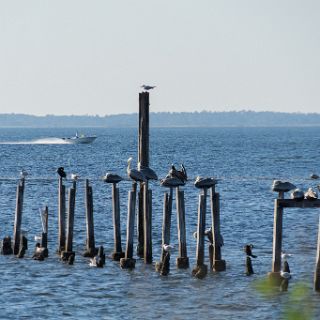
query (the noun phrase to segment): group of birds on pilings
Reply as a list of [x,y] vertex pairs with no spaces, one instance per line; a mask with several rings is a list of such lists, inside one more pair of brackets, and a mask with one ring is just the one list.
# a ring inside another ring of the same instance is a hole
[[[279,193],[279,197],[283,199],[284,193],[291,191],[290,198],[295,200],[297,201],[301,201],[305,199],[310,201],[318,199],[318,192],[313,188],[312,187],[308,188],[306,192],[303,191],[290,182],[286,181],[285,182],[278,180],[274,180],[272,186],[272,191],[277,192]],[[320,184],[316,187],[320,190]]]

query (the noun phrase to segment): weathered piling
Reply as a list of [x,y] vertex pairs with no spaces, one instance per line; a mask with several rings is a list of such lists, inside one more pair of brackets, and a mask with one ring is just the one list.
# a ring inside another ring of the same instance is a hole
[[283,211],[283,207],[279,205],[278,199],[283,199],[284,197],[284,191],[280,191],[277,199],[275,199],[274,206],[274,218],[273,239],[273,243],[272,266],[272,270],[269,274],[270,280],[276,284],[280,284],[281,280],[280,276],[281,266],[281,261],[282,241]]
[[76,192],[74,188],[70,188],[69,190],[68,199],[68,208],[67,229],[67,233],[66,238],[65,249],[61,254],[61,258],[63,261],[67,261],[71,264],[72,264],[75,256],[75,252],[73,250],[73,237],[74,223],[75,201],[75,196]]
[[148,182],[146,182],[144,186],[143,200],[144,202],[143,209],[144,207],[144,262],[147,264],[151,264],[153,259],[152,256],[152,190],[149,190],[148,186]]
[[66,203],[65,194],[66,194],[65,190],[65,186],[63,183],[63,179],[60,175],[59,179],[58,196],[58,234],[59,232],[58,239],[58,250],[57,250],[59,254],[63,251],[65,250],[66,236]]
[[[164,195],[163,212],[162,235],[162,246],[161,257],[160,261],[156,263],[155,268],[158,273],[159,271],[161,275],[166,275],[169,273],[170,263],[170,254],[164,250],[164,245],[166,245],[170,244],[171,219],[172,211],[172,202],[173,188],[170,188],[170,192],[168,195],[167,191]],[[163,265],[166,263],[166,266]]]
[[84,253],[85,258],[86,257],[94,257],[96,253],[95,243],[94,230],[93,209],[93,197],[92,188],[89,184],[89,180],[87,178],[85,181],[85,197],[86,219],[86,249]]
[[48,246],[47,248],[48,240],[48,208],[47,205],[41,215],[42,223],[43,230],[41,238],[41,247],[44,248],[44,256],[47,257],[48,257]]
[[144,193],[144,185],[141,181],[140,186],[140,190],[138,193],[138,205],[137,224],[137,256],[143,258],[144,256],[144,209],[143,205]]
[[20,243],[21,226],[22,220],[23,200],[24,191],[25,183],[25,179],[21,178],[17,186],[16,201],[15,219],[14,226],[13,247],[13,254],[17,255],[19,253]]
[[184,195],[184,191],[180,191],[178,187],[176,189],[176,197],[177,217],[178,231],[179,251],[179,255],[176,261],[178,269],[179,268],[188,268],[189,266],[189,259],[187,255],[186,233],[185,218],[185,210]]
[[17,255],[18,258],[23,258],[27,249],[28,249],[28,242],[27,238],[23,232],[21,232],[20,237],[19,251]]
[[129,191],[128,200],[128,206],[127,227],[127,233],[126,246],[125,257],[120,259],[120,264],[121,268],[128,269],[130,269],[135,268],[135,264],[136,260],[133,257],[133,242],[134,232],[135,218],[136,196],[137,183],[133,182],[131,191]]
[[198,213],[197,236],[196,262],[196,265],[192,272],[192,273],[195,277],[200,278],[200,279],[205,277],[207,273],[207,267],[204,263],[204,238],[206,211],[206,189],[204,189],[204,194],[200,194],[199,196]]
[[213,242],[214,247],[213,258],[212,264],[213,266],[213,270],[217,272],[224,271],[226,270],[226,264],[225,260],[222,259],[221,248],[223,244],[223,240],[220,229],[220,194],[215,192],[215,188],[214,185],[211,189],[211,204],[212,226],[213,237],[214,243]]
[[8,255],[13,254],[12,243],[11,237],[9,236],[7,236],[3,238],[1,248],[1,254],[4,255]]
[[[138,162],[144,167],[149,167],[149,104],[149,92],[140,92],[139,95],[139,114],[138,149]],[[138,229],[137,236],[138,234],[137,252],[138,257],[144,257],[144,211],[143,207],[144,199],[143,201],[144,189],[144,184],[140,183],[139,201],[138,202],[139,205],[138,210],[138,219],[137,223]]]
[[314,289],[315,291],[320,292],[320,215],[319,217],[318,235],[317,248],[316,263],[315,267],[314,278]]
[[120,216],[120,205],[119,188],[117,188],[117,184],[113,182],[112,187],[112,202],[113,214],[114,236],[114,251],[112,254],[112,259],[116,261],[120,261],[120,259],[124,257],[124,253],[122,250],[121,237]]

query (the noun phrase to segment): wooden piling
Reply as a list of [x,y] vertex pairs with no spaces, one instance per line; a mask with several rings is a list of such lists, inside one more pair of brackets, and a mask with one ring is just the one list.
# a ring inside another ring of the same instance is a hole
[[144,186],[144,200],[143,198],[144,204],[143,206],[144,210],[144,261],[147,265],[152,263],[152,211],[152,192],[148,187],[148,182],[146,182]]
[[42,230],[41,243],[41,247],[44,248],[44,256],[47,257],[48,257],[48,250],[47,246],[48,238],[48,207],[46,206],[44,210],[44,212],[42,216],[43,222],[43,226],[44,230]]
[[[204,263],[204,233],[205,229],[206,207],[206,192],[204,192],[204,194],[199,195],[198,213],[197,236],[196,262],[196,265],[192,272],[192,274],[196,277],[201,279],[205,277],[207,273],[207,267]],[[206,190],[205,188],[204,191]]]
[[220,194],[215,192],[215,187],[211,187],[211,206],[212,224],[212,228],[214,243],[214,248],[212,266],[213,264],[213,270],[217,272],[224,271],[226,270],[226,262],[222,259],[221,248],[222,244],[223,246],[222,239],[222,238],[220,230]]
[[25,182],[25,178],[21,178],[17,186],[16,201],[15,219],[14,226],[13,247],[13,254],[17,255],[19,253],[20,245],[21,226],[22,220],[23,200]]
[[280,278],[281,264],[282,239],[282,235],[283,215],[283,207],[278,205],[278,199],[275,199],[274,206],[274,220],[273,239],[273,243],[272,266],[272,270],[269,274],[270,279],[276,284],[280,284],[281,280]]
[[85,181],[85,197],[86,219],[86,251],[84,252],[84,256],[87,257],[94,257],[96,253],[95,243],[94,230],[93,208],[93,197],[92,188],[89,184],[89,180],[87,178]]
[[[140,92],[139,95],[139,121],[138,144],[138,162],[144,167],[149,167],[149,92]],[[144,184],[140,182],[139,202],[137,227],[138,225],[138,232],[137,255],[140,257],[144,257],[144,213],[143,204]]]
[[117,183],[113,183],[112,186],[112,199],[113,215],[114,237],[114,251],[112,254],[112,259],[116,261],[120,261],[120,259],[124,257],[124,252],[122,251],[121,238],[120,217],[120,208],[119,189],[116,184]]
[[163,246],[165,244],[170,244],[171,221],[172,209],[172,188],[170,188],[170,193],[165,193],[164,196],[163,216],[162,235],[162,246],[161,261],[163,261],[166,252],[164,251]]
[[138,205],[137,224],[137,256],[143,258],[144,256],[144,214],[143,199],[144,189],[144,185],[141,181],[140,186],[140,190],[138,194]]
[[179,255],[176,262],[178,268],[188,268],[189,266],[189,259],[187,256],[186,234],[185,217],[184,191],[180,191],[179,188],[176,188],[176,197],[177,217],[178,231],[179,251]]
[[316,261],[314,277],[314,290],[318,292],[320,292],[320,215],[319,218],[318,233],[317,250]]
[[57,250],[59,254],[63,251],[65,250],[66,236],[66,207],[65,190],[65,186],[63,183],[63,178],[59,177],[58,198],[58,233],[59,231],[58,240],[58,250]]
[[134,233],[135,217],[136,197],[136,193],[137,185],[135,181],[132,186],[132,190],[130,192],[129,190],[128,201],[128,206],[127,227],[127,233],[126,246],[125,257],[120,259],[120,264],[121,268],[128,269],[130,269],[135,268],[135,264],[136,260],[133,257],[133,241]]

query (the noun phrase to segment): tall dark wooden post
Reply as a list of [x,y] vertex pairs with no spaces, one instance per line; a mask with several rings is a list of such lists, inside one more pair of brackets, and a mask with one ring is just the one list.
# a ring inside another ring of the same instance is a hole
[[86,218],[86,250],[84,254],[85,257],[93,257],[96,253],[95,243],[94,230],[93,208],[93,199],[92,188],[89,184],[89,180],[87,178],[85,181],[85,196]]
[[148,182],[146,182],[144,186],[144,195],[143,199],[144,203],[144,252],[144,261],[147,265],[152,263],[152,192],[148,187]]
[[13,248],[13,254],[16,254],[15,255],[19,253],[20,242],[21,226],[22,220],[23,200],[25,182],[25,178],[21,178],[19,182],[17,187],[16,202],[15,218],[14,227]]
[[58,198],[58,230],[59,234],[58,237],[58,250],[57,250],[59,254],[63,251],[65,250],[66,236],[66,213],[65,215],[66,207],[65,190],[65,186],[63,183],[63,178],[59,177]]
[[179,255],[176,261],[178,269],[179,268],[188,268],[189,266],[189,259],[187,256],[186,232],[185,217],[185,215],[184,191],[180,191],[178,187],[176,189],[176,197],[177,217],[178,231],[179,251]]
[[[139,121],[138,144],[138,162],[144,167],[149,167],[149,104],[149,92],[140,92],[139,95]],[[140,183],[139,202],[138,200],[139,208],[138,206],[137,227],[138,242],[137,245],[137,254],[140,258],[144,256],[144,201],[143,202],[144,187],[143,183]]]
[[112,255],[113,260],[118,261],[123,257],[124,257],[124,252],[122,251],[121,236],[120,215],[120,205],[119,188],[118,188],[116,183],[112,183],[112,202],[113,214],[114,236],[114,251]]

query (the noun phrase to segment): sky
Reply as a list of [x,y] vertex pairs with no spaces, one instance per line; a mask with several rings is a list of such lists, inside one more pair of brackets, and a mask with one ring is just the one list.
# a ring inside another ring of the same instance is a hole
[[102,115],[138,112],[138,95],[142,84],[157,85],[150,94],[150,110],[154,112],[206,111],[225,111],[242,110],[320,113],[320,1],[316,0],[105,0],[18,0],[14,1],[0,0],[0,113],[22,113],[40,115],[52,114],[63,115]]

